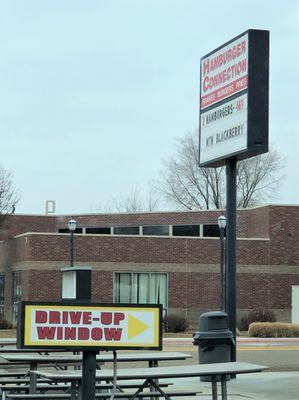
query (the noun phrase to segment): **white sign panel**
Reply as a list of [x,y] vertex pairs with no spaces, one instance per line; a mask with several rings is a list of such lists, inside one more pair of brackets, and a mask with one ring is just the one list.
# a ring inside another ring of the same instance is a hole
[[216,168],[225,165],[228,159],[233,158],[238,161],[264,153],[268,151],[268,130],[269,78],[269,32],[264,30],[249,30],[243,33],[201,58],[200,95],[200,150],[200,166]]
[[247,94],[246,94],[226,102],[220,106],[213,108],[201,113],[201,134],[200,141],[201,155],[200,162],[202,163],[225,156],[227,154],[231,154],[247,149]]
[[247,88],[248,74],[248,34],[246,34],[233,41],[224,47],[203,58],[201,62],[201,109],[208,107]]

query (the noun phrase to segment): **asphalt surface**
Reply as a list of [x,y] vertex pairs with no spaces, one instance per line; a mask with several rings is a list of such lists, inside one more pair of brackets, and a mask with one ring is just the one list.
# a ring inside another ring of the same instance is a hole
[[[281,371],[299,371],[299,338],[291,339],[267,339],[245,338],[238,338],[237,343],[237,360],[247,362],[258,364],[267,365],[270,371],[276,372]],[[198,363],[198,348],[192,344],[192,338],[188,339],[171,338],[163,340],[163,351],[181,351],[192,355],[192,359],[187,359],[181,363],[187,364]]]
[[[269,366],[269,371],[260,373],[239,375],[234,379],[227,382],[228,396],[228,400],[299,400],[299,338],[295,339],[267,339],[245,338],[238,338],[237,343],[237,360]],[[198,363],[198,349],[192,345],[192,339],[174,339],[165,339],[163,345],[163,350],[168,351],[181,351],[192,354],[192,359],[185,360],[184,363]],[[211,384],[197,381],[199,379],[186,379],[184,380],[173,380],[174,388],[181,389],[200,390],[201,392],[196,399],[205,400],[211,399]],[[219,387],[218,395],[220,399],[220,387]]]
[[[234,379],[227,382],[228,394],[228,400],[299,400],[299,338],[295,339],[270,339],[238,338],[237,343],[237,360],[268,366],[269,370],[267,372],[239,375]],[[186,353],[191,354],[192,358],[184,361],[168,362],[161,362],[161,365],[198,364],[198,348],[192,344],[192,337],[183,339],[177,338],[167,338],[163,340],[163,351],[180,351]],[[200,393],[192,400],[211,400],[211,384],[207,382],[202,382],[197,378],[173,379],[173,389],[185,389],[199,391]],[[127,368],[132,367],[131,363],[122,363],[120,368]],[[134,367],[148,366],[142,363],[134,363]],[[218,399],[220,399],[220,385],[219,385]],[[111,363],[104,366],[111,367]],[[178,400],[183,400],[183,398],[177,397]]]

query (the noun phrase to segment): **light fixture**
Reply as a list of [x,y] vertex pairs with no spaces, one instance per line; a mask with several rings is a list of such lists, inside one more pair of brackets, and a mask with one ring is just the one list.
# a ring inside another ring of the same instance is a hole
[[225,229],[226,227],[226,217],[222,215],[218,217],[218,225],[220,229]]
[[72,232],[74,232],[76,230],[76,226],[77,224],[76,220],[72,219],[68,222],[69,231]]

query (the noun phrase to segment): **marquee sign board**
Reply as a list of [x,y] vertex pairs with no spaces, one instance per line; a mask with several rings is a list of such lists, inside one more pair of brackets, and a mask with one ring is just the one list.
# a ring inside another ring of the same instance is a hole
[[216,167],[224,165],[229,157],[233,157],[239,160],[263,153],[268,151],[268,109],[269,87],[269,32],[261,30],[248,30],[205,56],[201,58],[200,103],[200,167]]
[[21,302],[19,308],[18,339],[18,348],[59,348],[83,350],[92,350],[141,349],[162,349],[162,305],[107,304],[43,303]]

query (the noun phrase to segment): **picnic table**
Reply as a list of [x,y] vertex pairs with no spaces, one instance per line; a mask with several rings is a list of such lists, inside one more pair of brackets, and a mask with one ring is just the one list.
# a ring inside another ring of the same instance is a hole
[[[30,370],[36,370],[39,363],[40,364],[63,364],[69,362],[78,363],[82,361],[82,354],[77,355],[69,354],[51,354],[47,355],[27,353],[20,352],[16,354],[7,354],[0,355],[0,359],[4,359],[6,362],[15,363],[25,363],[30,364]],[[148,362],[148,367],[157,367],[159,362],[159,361],[184,360],[193,357],[189,354],[178,352],[166,352],[156,351],[158,352],[128,353],[117,353],[117,362]],[[113,362],[113,354],[102,352],[96,356],[97,362],[102,363],[109,362]]]
[[[44,349],[46,348],[41,349],[35,348],[37,349],[31,349],[25,348],[27,349],[21,349],[14,347],[13,348],[9,347],[10,348],[4,347],[0,347],[0,356],[3,354],[10,354],[14,353],[16,354],[33,353],[42,354],[59,353],[66,352],[66,350],[64,349]],[[73,352],[69,354],[74,354],[74,352]]]
[[[217,377],[221,376],[221,396],[222,400],[227,400],[227,391],[226,380],[229,375],[234,374],[239,374],[260,372],[268,368],[265,366],[242,362],[229,362],[227,363],[215,363],[209,364],[172,366],[168,367],[144,368],[120,369],[117,372],[117,380],[128,380],[141,379],[143,382],[132,396],[129,397],[129,400],[135,399],[145,388],[154,387],[165,399],[170,400],[170,398],[167,394],[159,385],[160,379],[169,379],[208,376],[212,378],[212,399],[217,400]],[[82,371],[67,371],[53,372],[37,370],[33,372],[36,376],[46,378],[55,381],[55,380],[71,382],[72,390],[72,400],[78,399],[78,392],[75,387],[81,388],[82,378]],[[113,370],[104,370],[96,370],[96,380],[109,382],[113,382]]]
[[3,346],[16,345],[17,340],[15,339],[17,338],[1,338],[0,341],[0,348],[1,348],[5,347]]
[[[69,354],[56,354],[44,355],[36,354],[21,353],[17,354],[4,354],[0,356],[0,364],[2,363],[6,365],[13,364],[11,365],[29,364],[29,371],[36,371],[39,364],[44,364],[56,366],[69,365],[74,365],[80,363],[82,360],[82,354],[77,355]],[[123,353],[121,352],[117,353],[117,362],[148,362],[149,368],[158,367],[158,363],[162,361],[175,361],[184,360],[192,357],[191,355],[179,352],[166,352],[159,351],[155,352],[146,352],[142,353],[138,352],[134,353]],[[113,353],[102,352],[96,356],[96,360],[98,363],[113,362]],[[36,375],[30,373],[30,393],[34,393],[36,389]]]

